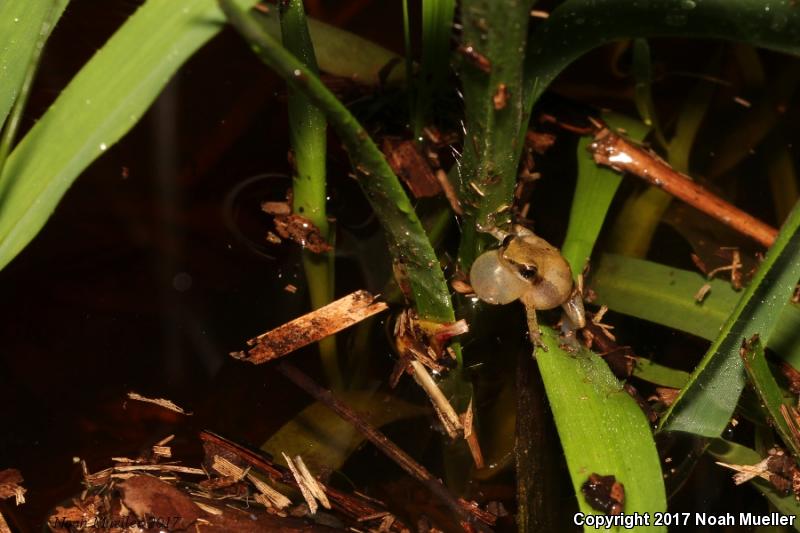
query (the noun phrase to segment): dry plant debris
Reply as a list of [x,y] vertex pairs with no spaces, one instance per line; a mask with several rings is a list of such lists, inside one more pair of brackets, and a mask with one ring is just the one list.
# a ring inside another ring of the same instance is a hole
[[26,489],[22,486],[23,478],[19,470],[11,468],[0,471],[0,500],[14,497],[16,505],[21,505],[26,501],[24,496]]
[[794,494],[795,499],[800,500],[800,469],[793,458],[784,450],[778,447],[774,447],[768,450],[768,456],[753,465],[742,465],[717,462],[717,464],[736,472],[733,477],[734,483],[740,485],[757,477],[767,480],[776,489],[784,495]]
[[428,162],[419,150],[415,142],[410,140],[396,140],[387,138],[383,140],[382,150],[388,162],[395,174],[403,180],[415,198],[432,197],[442,193],[442,187]]
[[0,514],[0,533],[12,533],[12,532],[5,519],[1,511]]
[[[252,467],[247,476],[251,483],[255,472],[274,482],[293,486],[300,490],[291,472],[286,467],[273,463],[270,458],[260,453],[251,450],[208,431],[200,433],[208,465],[217,456],[224,457],[230,462],[237,465],[241,468]],[[369,517],[385,516],[388,512],[380,501],[363,496],[357,493],[351,494],[344,493],[332,487],[326,486],[321,482],[317,481],[323,488],[335,512],[354,522],[369,522],[377,519]],[[397,533],[408,533],[406,526],[399,520],[395,519],[390,530]],[[280,506],[275,505],[271,512],[281,515],[285,514]],[[259,503],[262,499],[257,494],[254,498]],[[254,483],[257,489],[261,490],[260,486]],[[304,502],[303,507],[308,507]]]
[[385,303],[377,301],[375,296],[366,291],[361,290],[353,293],[247,341],[250,348],[245,352],[232,352],[231,356],[254,364],[258,364],[278,358],[310,344],[337,333],[388,308]]
[[[265,479],[292,486],[298,486],[290,472],[265,456],[252,452],[212,434],[204,432],[201,436],[206,454],[206,469],[193,468],[174,464],[131,464],[145,459],[122,459],[119,464],[90,475],[82,461],[86,490],[69,505],[58,507],[47,522],[52,532],[61,533],[90,528],[100,532],[138,531],[155,528],[166,531],[309,533],[323,533],[343,530],[324,526],[306,520],[308,513],[305,502],[292,506],[292,501],[269,485]],[[370,532],[388,524],[386,531],[408,533],[408,529],[378,502],[339,492],[316,481],[302,462],[295,459],[298,475],[306,485],[314,481],[315,498],[332,511],[331,520],[366,531],[359,524],[371,525]],[[151,473],[130,472],[132,467],[141,467]],[[205,479],[199,482],[185,474],[202,475]],[[9,484],[19,478],[18,474],[8,474]]]
[[321,234],[319,229],[307,218],[297,214],[284,214],[274,216],[275,230],[280,237],[294,241],[310,251],[319,254],[328,252],[333,249]]
[[307,504],[311,515],[316,514],[318,507],[318,501],[325,509],[331,509],[331,505],[322,487],[310,472],[299,455],[293,459],[284,453],[283,456]]
[[127,395],[129,399],[157,405],[161,407],[180,414],[191,416],[192,413],[186,412],[185,410],[169,400],[161,398],[149,398],[141,395],[135,392],[129,392]]

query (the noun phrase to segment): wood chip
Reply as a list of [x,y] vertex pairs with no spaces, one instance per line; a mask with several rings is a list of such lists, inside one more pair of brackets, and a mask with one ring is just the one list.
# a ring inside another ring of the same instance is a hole
[[248,472],[247,475],[248,480],[253,484],[266,501],[261,503],[267,506],[273,506],[279,509],[283,509],[291,505],[291,500],[281,493],[273,488],[265,482],[257,477],[253,474]]
[[288,214],[274,216],[275,230],[280,237],[294,241],[313,253],[325,253],[333,249],[322,235],[318,227],[316,226],[307,218],[297,214]]
[[192,413],[188,413],[182,408],[178,406],[170,400],[159,398],[149,398],[141,395],[135,392],[129,392],[126,396],[130,399],[147,403],[151,403],[180,414],[191,416]]
[[465,414],[464,412],[460,417],[464,430],[464,439],[466,440],[476,468],[481,469],[485,467],[485,464],[477,434],[473,430],[473,422],[474,418],[473,411],[473,400],[471,399]]
[[288,202],[265,201],[261,203],[261,209],[266,213],[272,215],[287,215],[292,213],[291,207]]
[[397,176],[403,180],[415,198],[431,197],[439,195],[442,191],[440,184],[430,166],[418,149],[416,143],[410,140],[393,140],[388,138],[383,141],[382,150],[390,166]]
[[213,460],[212,469],[219,473],[221,475],[227,477],[231,477],[237,480],[237,481],[243,479],[247,473],[247,470],[241,468],[225,458],[218,455],[214,455]]
[[451,284],[452,288],[457,292],[461,294],[473,294],[474,290],[471,285],[464,281],[456,279],[452,279]]
[[444,192],[445,196],[454,212],[459,215],[463,215],[464,213],[460,200],[456,191],[449,179],[447,174],[443,169],[438,169],[435,174],[436,178]]
[[13,497],[17,506],[25,503],[25,499],[24,495],[27,490],[22,486],[23,478],[19,470],[15,469],[7,469],[0,471],[0,500]]
[[362,289],[263,334],[246,342],[251,348],[246,352],[235,352],[230,354],[232,357],[257,364],[281,357],[298,349],[332,335],[387,309],[386,303],[376,301],[376,297]]
[[694,300],[699,303],[703,302],[705,298],[711,290],[711,286],[709,283],[705,283],[697,291],[694,296]]
[[194,500],[194,504],[204,511],[210,514],[219,516],[223,514],[223,511],[217,508],[199,501]]
[[181,466],[179,465],[159,464],[157,465],[139,465],[117,466],[112,469],[116,472],[126,472],[149,471],[175,472],[187,474],[202,475],[206,475],[206,473],[203,469]]
[[323,488],[309,470],[302,459],[299,455],[295,457],[295,464],[303,478],[307,484],[313,495],[325,509],[331,509],[331,505],[325,493]]
[[287,284],[284,288],[284,292],[285,291],[292,294],[296,293],[298,289],[297,288],[295,285],[291,284]]
[[283,453],[282,454],[309,508],[310,515],[316,514],[318,507],[317,501],[327,509],[331,509],[330,504],[322,489],[315,478],[311,475],[300,457],[296,456],[294,462],[287,454]]
[[152,446],[153,456],[164,458],[171,458],[172,454],[171,447],[165,446]]
[[412,360],[410,364],[413,374],[414,379],[426,393],[431,401],[435,411],[442,424],[443,427],[450,438],[457,438],[464,428],[458,415],[441,390],[430,375],[425,367],[418,360]]

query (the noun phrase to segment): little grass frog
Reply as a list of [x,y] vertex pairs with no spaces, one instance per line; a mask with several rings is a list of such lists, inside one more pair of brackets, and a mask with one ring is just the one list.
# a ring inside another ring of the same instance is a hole
[[571,268],[558,249],[526,228],[516,225],[511,234],[495,229],[490,232],[503,243],[500,248],[485,252],[476,259],[470,271],[470,282],[476,296],[487,303],[501,305],[520,300],[526,307],[531,338],[536,345],[541,346],[540,334],[535,311],[562,307],[569,323],[564,325],[569,332],[585,326],[585,317],[581,291],[574,286]]

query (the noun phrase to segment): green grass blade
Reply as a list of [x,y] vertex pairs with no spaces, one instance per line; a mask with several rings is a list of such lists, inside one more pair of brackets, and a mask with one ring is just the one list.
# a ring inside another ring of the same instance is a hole
[[[595,163],[588,149],[593,140],[589,137],[584,137],[579,141],[577,151],[578,171],[577,182],[572,204],[566,238],[561,253],[568,261],[575,275],[581,272],[589,258],[604,222],[608,210],[622,179],[622,175],[607,168],[601,167]],[[637,120],[619,114],[604,114],[604,119],[611,129],[624,129],[628,137],[640,143],[647,134],[649,128]]]
[[633,375],[640,379],[653,383],[660,386],[669,387],[678,389],[684,387],[688,382],[690,377],[689,373],[661,365],[649,359],[637,357],[634,364]]
[[459,255],[462,267],[466,271],[485,246],[491,242],[493,238],[478,232],[476,225],[504,227],[510,223],[510,204],[516,182],[518,163],[522,148],[521,130],[527,127],[529,113],[523,113],[522,89],[523,79],[523,51],[527,40],[530,0],[465,0],[461,6],[461,21],[463,25],[461,75],[464,96],[466,128],[460,171],[460,196],[466,212]]
[[[351,423],[338,416],[325,405],[319,402],[314,402],[298,413],[274,433],[260,448],[277,458],[284,452],[291,456],[302,455],[305,462],[315,471],[331,472],[340,469],[347,459],[366,439]],[[424,415],[428,412],[425,408],[408,403],[394,396],[379,392],[371,393],[360,391],[347,391],[337,393],[337,397],[359,413],[365,413],[367,421],[377,428],[402,420]]]
[[[398,66],[402,63],[402,58],[393,52],[365,38],[309,17],[307,22],[316,57],[320,70],[333,75],[340,76],[368,85],[378,85],[383,81],[388,84],[394,84],[403,81],[406,77],[406,72]],[[279,17],[274,8],[265,13],[260,11],[252,14],[267,32],[275,39],[279,39],[281,34]],[[397,65],[387,72],[385,80],[381,80],[381,70],[390,65]]]
[[359,175],[358,179],[378,218],[386,231],[395,265],[403,269],[414,297],[416,309],[422,318],[443,322],[454,321],[454,316],[447,286],[439,262],[420,222],[405,192],[380,151],[363,128],[346,108],[322,83],[318,77],[287,51],[260,26],[252,14],[244,11],[231,0],[220,0],[220,4],[231,23],[251,45],[262,60],[282,77],[295,89],[301,91],[324,112],[328,120],[340,136]]
[[[744,465],[754,465],[763,459],[755,450],[727,440],[715,439],[707,449],[708,453],[718,461],[729,464]],[[766,480],[757,477],[748,482],[766,497],[769,502],[781,513],[788,516],[800,516],[800,504],[794,495],[782,495]],[[793,527],[796,531],[800,531],[800,523],[795,519]]]
[[[29,57],[28,64],[15,99],[7,118],[0,113],[0,152],[0,177],[2,175],[6,160],[16,139],[20,121],[24,112],[30,92],[46,42],[60,16],[68,3],[68,0],[46,0],[50,7],[47,11],[41,24],[41,28]],[[14,50],[15,46],[7,43],[5,51]],[[10,86],[12,80],[3,76],[3,81]],[[2,191],[2,184],[0,184],[0,191]],[[28,39],[23,39],[26,44]],[[0,7],[1,12],[4,7]],[[4,16],[0,12],[0,17]]]
[[[624,513],[653,513],[666,511],[666,498],[660,462],[648,420],[632,397],[628,395],[600,357],[583,349],[577,354],[567,353],[560,348],[561,338],[550,327],[541,327],[548,351],[538,350],[536,356],[565,455],[573,486],[582,512],[597,514],[586,502],[580,492],[580,487],[591,473],[612,474],[624,485],[626,497]],[[634,528],[632,531],[666,531],[665,527]],[[595,528],[584,527],[585,532]]]
[[798,55],[800,50],[800,13],[791,2],[774,2],[767,7],[763,2],[748,0],[603,0],[567,0],[559,5],[532,35],[526,53],[525,108],[528,113],[556,76],[567,66],[588,51],[608,42],[628,38],[666,36],[694,38],[711,38],[748,43],[755,46]]
[[416,92],[414,113],[412,119],[414,138],[419,140],[423,128],[430,119],[432,104],[436,96],[440,95],[447,86],[448,74],[450,67],[450,40],[455,10],[455,0],[422,0],[422,58]]
[[[633,490],[642,491],[633,502],[626,501],[625,513],[641,511],[652,512],[666,510],[666,498],[658,455],[650,427],[636,402],[626,393],[603,359],[583,349],[577,356],[561,351],[559,338],[550,328],[544,328],[547,351],[538,350],[536,357],[567,461],[572,481],[582,512],[593,512],[581,495],[580,488],[590,473],[613,474],[625,485],[627,495]],[[562,252],[575,273],[581,272],[591,253],[614,195],[621,181],[621,175],[595,165],[587,149],[591,139],[585,138],[578,142],[578,180],[570,214],[570,220]],[[611,128],[625,128],[635,139],[642,140],[649,129],[639,121],[619,115],[604,116]]]
[[[118,140],[135,124],[183,62],[221,29],[222,15],[214,0],[150,0],[137,10],[80,71],[59,96],[55,102],[10,154],[1,179],[9,184],[0,215],[0,268],[4,267],[24,248],[43,226],[57,204],[76,177],[93,161]],[[255,0],[241,0],[245,4],[252,4]]]
[[[288,96],[288,109],[290,142],[294,157],[295,171],[292,190],[292,211],[309,219],[319,230],[322,237],[330,243],[330,230],[326,210],[327,193],[326,180],[327,122],[323,113],[301,92],[290,88]],[[281,33],[283,45],[317,75],[319,71],[302,0],[290,0],[280,4]],[[334,256],[332,251],[321,254],[316,254],[304,249],[303,254],[304,271],[312,308],[317,309],[331,302],[334,294]],[[334,390],[341,390],[344,384],[338,362],[335,335],[321,340],[318,345],[325,374]]]
[[756,334],[768,340],[784,307],[788,304],[800,276],[800,203],[794,209],[783,226],[775,242],[716,339],[694,371],[690,381],[662,419],[659,429],[667,431],[684,431],[708,437],[718,437],[728,423],[735,407],[744,384],[744,377],[739,350],[742,340]]
[[[686,332],[708,340],[714,340],[741,297],[741,293],[733,290],[729,282],[719,279],[709,281],[698,273],[679,269],[644,260],[609,254],[604,254],[592,273],[590,285],[597,295],[597,303],[606,305],[613,310]],[[800,368],[800,305],[790,304],[783,308],[772,336],[768,339],[767,346],[796,368]],[[695,302],[694,295],[706,281],[710,284],[711,290],[701,303]]]
[[754,336],[744,342],[741,348],[741,353],[746,373],[762,404],[771,418],[771,424],[777,431],[786,446],[791,452],[794,457],[800,457],[800,444],[794,437],[781,411],[781,407],[784,403],[784,396],[774,377],[766,360],[763,345],[758,337]]
[[60,17],[67,4],[67,0],[6,0],[0,3],[0,81],[0,126],[4,123],[16,99],[37,46],[43,34],[48,34]]

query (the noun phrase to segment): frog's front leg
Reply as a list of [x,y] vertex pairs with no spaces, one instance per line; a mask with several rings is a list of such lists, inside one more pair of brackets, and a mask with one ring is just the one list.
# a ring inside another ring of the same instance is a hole
[[542,339],[542,334],[538,324],[537,313],[537,309],[535,303],[535,298],[529,291],[521,296],[520,300],[524,305],[526,313],[529,336],[534,348],[534,356],[536,348],[541,348],[545,351],[549,350]]

